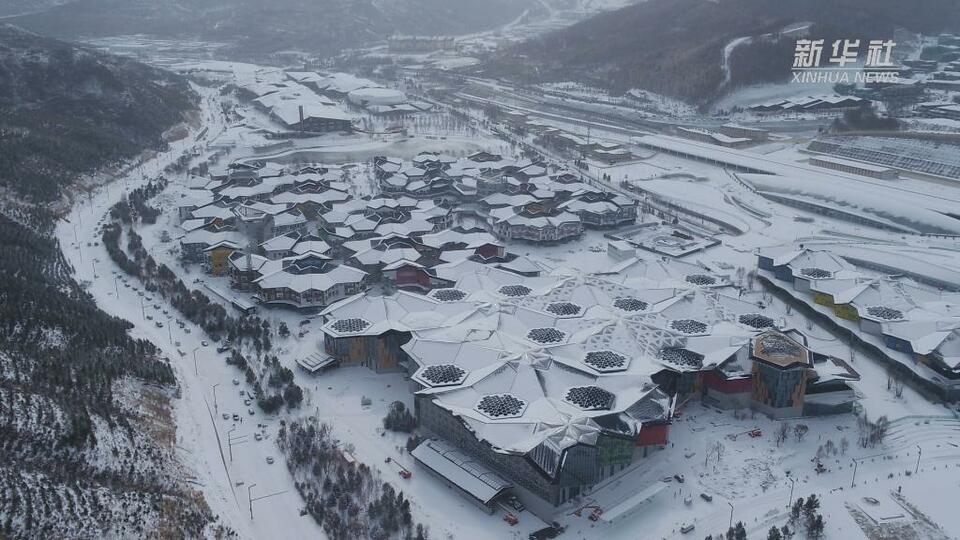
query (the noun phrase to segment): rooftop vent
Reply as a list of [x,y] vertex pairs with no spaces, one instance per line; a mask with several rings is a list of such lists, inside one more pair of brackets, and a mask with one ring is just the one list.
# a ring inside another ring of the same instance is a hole
[[370,323],[363,319],[359,318],[349,318],[347,319],[341,319],[334,322],[331,326],[331,328],[339,333],[358,333],[370,326]]
[[700,274],[694,274],[686,276],[685,281],[692,284],[700,286],[706,286],[713,285],[717,283],[717,279],[711,276]]
[[530,288],[523,285],[508,285],[500,287],[499,291],[500,294],[511,297],[520,297],[529,295],[532,291]]
[[429,383],[432,386],[447,386],[461,383],[466,378],[466,371],[457,365],[448,364],[442,365],[432,365],[425,368],[419,373],[418,377]]
[[612,407],[615,396],[608,391],[596,386],[584,386],[582,387],[574,387],[569,389],[564,399],[568,402],[584,410],[608,410]]
[[649,307],[648,303],[638,299],[630,297],[622,297],[616,299],[613,305],[617,308],[626,311],[634,312],[639,311],[644,311]]
[[611,371],[618,371],[626,369],[627,363],[627,357],[613,351],[606,350],[588,352],[584,358],[584,362],[598,371],[604,372]]
[[693,319],[680,319],[671,321],[669,325],[671,329],[675,330],[682,333],[692,335],[704,334],[707,330],[708,326],[704,323]]
[[527,338],[535,342],[543,344],[554,343],[558,343],[564,340],[565,336],[565,333],[555,328],[533,328],[527,334]]
[[467,295],[464,291],[453,288],[447,288],[443,289],[438,289],[433,291],[430,296],[442,302],[453,302],[463,300]]
[[764,329],[773,328],[775,325],[774,321],[769,317],[760,314],[753,313],[749,314],[743,314],[738,317],[738,321],[742,324],[757,329]]
[[814,279],[826,279],[832,277],[833,273],[827,270],[819,268],[811,267],[813,268],[803,268],[801,271],[801,275]]
[[683,348],[665,348],[660,350],[659,357],[665,362],[676,365],[697,368],[702,367],[704,356],[693,351]]
[[896,320],[903,319],[904,315],[902,311],[897,309],[884,306],[873,306],[868,308],[867,309],[867,313],[873,317],[885,320]]
[[548,312],[560,316],[574,316],[580,314],[582,307],[574,303],[568,302],[555,302],[547,305],[545,310]]
[[498,394],[483,396],[476,405],[476,409],[487,416],[494,419],[518,417],[521,416],[526,407],[526,402],[510,394]]

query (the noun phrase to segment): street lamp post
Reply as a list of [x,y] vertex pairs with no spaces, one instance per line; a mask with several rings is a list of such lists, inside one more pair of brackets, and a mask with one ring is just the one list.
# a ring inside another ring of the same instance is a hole
[[851,482],[851,487],[855,487],[855,479],[857,471],[858,463],[856,459],[853,459],[854,468],[852,481]]
[[795,483],[795,479],[791,477],[788,477],[791,483],[790,497],[789,497],[787,505],[788,509],[792,503]]
[[232,450],[232,441],[231,443],[232,438],[231,433],[236,430],[236,426],[233,426],[233,427],[229,429],[227,433],[228,443],[228,447],[230,460],[231,462],[233,461]]
[[234,437],[229,434],[236,430],[237,426],[235,424],[228,432],[228,442],[230,458],[231,462],[233,461],[232,450],[233,444],[240,444],[247,441],[245,439],[246,435]]
[[215,409],[215,413],[218,413],[218,408],[217,395],[216,390],[220,383],[216,383],[212,385],[212,389],[214,401]]
[[917,445],[918,453],[917,462],[915,470],[915,474],[918,473],[920,461],[922,454],[922,450],[920,446],[921,445]]
[[289,490],[283,490],[273,493],[266,495],[260,496],[253,498],[251,494],[252,487],[256,486],[258,484],[254,483],[248,487],[248,502],[251,519],[254,520],[252,506],[252,502],[253,502],[273,497],[287,492]]
[[732,525],[734,507],[731,502],[727,501],[727,503],[730,507],[730,515],[729,524],[728,528],[733,526]]
[[198,375],[198,369],[197,358],[196,354],[200,347],[198,347],[193,350],[193,358],[195,366],[195,375],[199,376]]

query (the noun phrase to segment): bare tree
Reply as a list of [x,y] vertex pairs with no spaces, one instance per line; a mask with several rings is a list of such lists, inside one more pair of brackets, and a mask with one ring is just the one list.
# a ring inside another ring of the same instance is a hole
[[794,428],[794,434],[797,440],[797,442],[801,442],[806,435],[809,431],[809,427],[804,424],[797,424]]
[[777,446],[780,446],[787,438],[789,433],[790,427],[787,422],[781,422],[778,427],[775,436]]

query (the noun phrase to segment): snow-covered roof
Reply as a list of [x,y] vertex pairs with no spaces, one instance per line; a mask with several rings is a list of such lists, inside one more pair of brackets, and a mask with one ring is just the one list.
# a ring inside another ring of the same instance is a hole
[[[452,283],[448,288],[435,289],[425,295],[402,292],[389,296],[358,295],[326,308],[324,332],[338,337],[379,335],[390,330],[412,333],[403,348],[417,367],[413,377],[438,406],[450,411],[499,451],[524,453],[543,443],[559,451],[579,441],[590,441],[616,417],[616,424],[633,434],[646,422],[662,419],[669,405],[649,377],[665,368],[679,371],[707,369],[746,354],[750,340],[777,323],[747,324],[759,309],[756,305],[685,280],[694,270],[708,276],[709,271],[696,265],[667,261],[627,266],[622,274],[594,275],[565,270],[529,277],[466,259],[433,267],[436,276]],[[726,282],[723,275],[710,275],[718,282]]]
[[[366,272],[349,266],[335,264],[327,262],[318,262],[328,258],[318,254],[309,252],[302,255],[285,259],[283,268],[257,279],[256,283],[263,289],[288,289],[297,293],[303,293],[309,291],[327,291],[340,284],[359,283],[367,276]],[[298,264],[309,261],[310,266],[305,268]]]

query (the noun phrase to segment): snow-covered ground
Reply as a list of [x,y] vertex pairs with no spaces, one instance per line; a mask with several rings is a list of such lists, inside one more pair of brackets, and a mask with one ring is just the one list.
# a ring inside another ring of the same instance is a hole
[[[181,398],[174,402],[181,459],[196,477],[200,489],[220,521],[238,532],[244,538],[272,538],[280,529],[292,538],[323,537],[322,531],[309,516],[299,515],[303,503],[273,441],[281,419],[313,414],[333,425],[335,437],[354,446],[354,456],[375,469],[381,469],[383,477],[410,496],[414,519],[429,525],[433,538],[456,538],[459,530],[471,530],[473,538],[502,538],[525,533],[545,525],[529,513],[523,513],[521,524],[512,528],[497,516],[489,516],[459,497],[453,497],[445,486],[421,471],[410,480],[401,480],[393,467],[383,462],[388,456],[416,471],[411,458],[401,451],[406,439],[389,433],[381,436],[378,429],[391,401],[404,400],[412,406],[412,396],[400,375],[378,375],[361,368],[339,370],[313,380],[297,370],[298,382],[307,393],[302,410],[290,415],[248,414],[239,391],[251,390],[244,383],[233,385],[233,379],[243,377],[209,346],[201,344],[206,338],[200,328],[187,322],[188,334],[171,322],[178,317],[175,309],[158,297],[145,302],[135,289],[143,287],[134,279],[124,277],[107,254],[100,242],[98,229],[110,207],[126,192],[146,183],[197,141],[191,138],[173,144],[170,150],[131,172],[124,180],[107,185],[74,208],[68,219],[60,222],[56,232],[78,281],[85,284],[102,310],[133,322],[132,336],[151,340],[172,362],[182,389]],[[200,273],[177,266],[174,254],[161,248],[160,232],[174,226],[170,219],[175,212],[166,212],[158,225],[139,229],[148,249],[158,261],[172,265],[189,285]],[[318,333],[299,338],[277,339],[274,351],[286,367],[296,370],[295,358],[316,350]],[[225,128],[214,93],[204,92],[204,121],[212,137]],[[281,320],[296,329],[302,317],[285,310],[265,313],[276,328]],[[253,483],[252,498],[277,494],[253,503],[254,519],[249,519],[248,490]],[[364,409],[360,404],[362,395],[373,398],[373,405]],[[240,415],[241,422],[221,419],[223,413]],[[159,199],[171,205],[176,198],[164,193]],[[261,442],[253,439],[257,430],[266,436]],[[273,466],[266,463],[267,456],[277,459]],[[164,328],[158,328],[155,321],[164,321]],[[230,460],[230,439],[235,440]]]
[[[863,378],[857,386],[863,410],[873,419],[884,415],[895,421],[885,444],[872,449],[857,447],[856,421],[853,415],[793,421],[811,428],[803,442],[792,437],[778,448],[772,436],[778,424],[761,415],[736,415],[690,404],[672,429],[671,446],[636,464],[632,470],[595,489],[585,499],[605,508],[607,517],[597,522],[573,514],[577,506],[562,507],[555,517],[577,538],[679,538],[682,523],[696,524],[695,538],[726,530],[730,516],[745,523],[752,539],[763,537],[768,527],[785,523],[792,477],[795,496],[821,495],[828,539],[869,538],[853,517],[895,511],[904,527],[915,529],[917,539],[960,536],[960,521],[945,494],[956,492],[960,479],[960,425],[951,409],[932,403],[907,386],[900,397],[888,389],[886,369],[795,311],[745,281],[745,299],[764,303],[810,337],[812,349],[849,360]],[[175,405],[180,456],[196,477],[211,509],[243,538],[317,537],[324,534],[309,516],[300,516],[301,500],[273,440],[281,420],[310,415],[332,424],[335,437],[354,447],[353,454],[410,497],[414,519],[429,524],[432,538],[521,538],[544,523],[525,511],[518,526],[510,527],[499,514],[487,515],[416,466],[402,448],[406,437],[377,431],[391,401],[413,402],[410,390],[401,375],[379,375],[362,368],[342,368],[312,377],[297,369],[295,361],[321,347],[318,322],[301,325],[302,316],[285,310],[267,310],[260,314],[277,328],[280,322],[307,332],[301,337],[275,338],[273,351],[295,374],[306,395],[301,411],[268,416],[258,411],[249,416],[240,393],[247,386],[231,382],[240,374],[208,345],[200,328],[188,324],[189,335],[161,314],[177,312],[158,298],[142,304],[135,280],[120,281],[96,231],[111,205],[200,142],[231,138],[240,140],[252,129],[244,124],[229,126],[222,114],[217,90],[200,89],[204,97],[202,120],[209,132],[198,142],[199,127],[164,153],[76,205],[68,220],[60,223],[56,233],[77,276],[104,310],[134,323],[133,335],[153,341],[174,364],[182,391]],[[735,221],[745,232],[738,236],[720,235],[721,244],[685,260],[748,270],[755,267],[754,249],[802,239],[817,241],[868,237],[875,243],[912,244],[912,250],[933,249],[935,240],[905,238],[893,233],[818,216],[798,222],[795,217],[803,212],[787,209],[755,194],[721,168],[663,155],[650,156],[638,151],[642,160],[592,171],[635,182],[638,186],[712,216]],[[400,156],[425,150],[462,153],[481,147],[508,153],[510,144],[485,131],[470,137],[441,122],[423,122],[412,140],[373,136],[325,137],[296,149],[318,161],[362,161],[384,151]],[[153,202],[164,210],[158,224],[137,228],[149,253],[197,289],[196,279],[229,291],[226,279],[206,276],[196,266],[185,268],[178,261],[176,244],[161,241],[164,230],[176,237],[176,202],[185,191],[182,176],[173,176],[171,186]],[[589,272],[610,266],[602,233],[592,231],[576,242],[554,247],[511,245],[509,250]],[[910,191],[910,196],[938,199],[960,198],[956,189],[908,178],[897,185]],[[824,457],[827,472],[816,474],[810,461],[828,440],[839,449],[844,438],[850,443],[846,451]],[[761,150],[780,157],[803,158],[789,141]],[[958,251],[936,247],[943,265],[957,267]],[[387,457],[415,471],[412,479],[401,480]],[[221,159],[249,157],[249,146],[242,144]],[[249,516],[248,491],[253,484],[252,498],[276,495],[253,502],[254,519]],[[761,428],[763,437],[727,436]],[[706,451],[720,442],[724,446],[719,457]],[[661,479],[683,473],[684,484]],[[858,459],[856,485],[851,488],[854,458]],[[224,420],[222,414],[238,414],[242,421]],[[864,496],[878,499],[878,509],[863,500]],[[160,329],[145,314],[166,322]],[[252,438],[255,431],[267,434],[261,442]],[[698,497],[701,492],[714,496],[711,503]],[[373,399],[370,407],[361,406],[363,396]],[[369,186],[357,185],[357,193],[369,192]],[[629,140],[610,131],[611,140]],[[228,440],[239,437],[231,452]],[[917,469],[918,443],[923,453]],[[234,72],[244,66],[221,66]],[[912,515],[911,506],[927,516]]]

